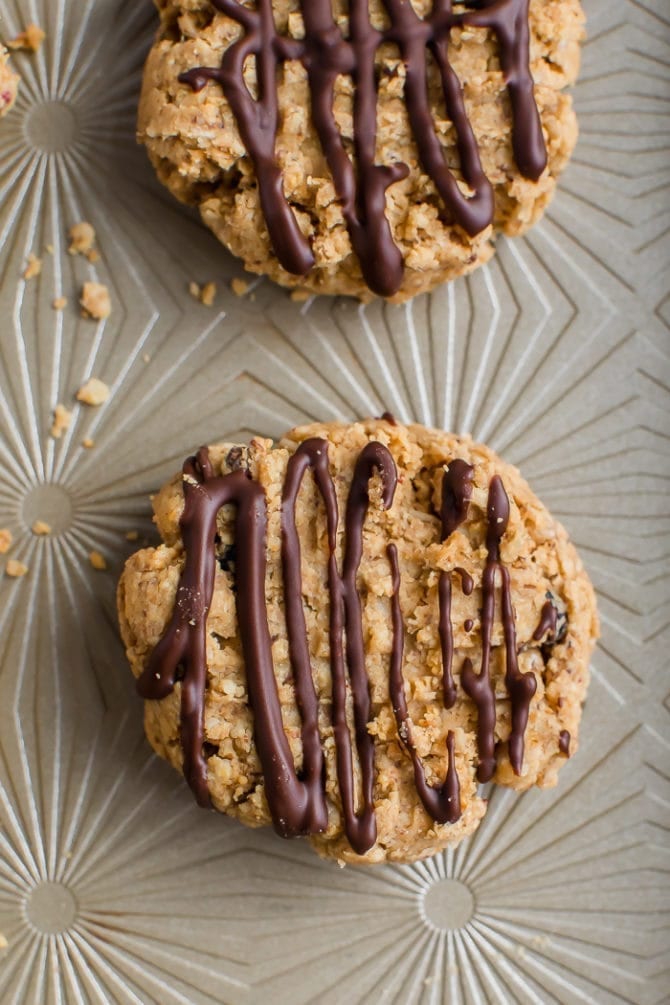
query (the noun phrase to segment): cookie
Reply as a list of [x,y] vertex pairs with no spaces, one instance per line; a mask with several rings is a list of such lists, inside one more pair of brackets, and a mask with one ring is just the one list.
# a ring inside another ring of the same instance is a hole
[[271,823],[282,837],[305,835],[320,854],[345,862],[410,862],[454,844],[475,830],[487,807],[481,784],[491,781],[520,790],[555,785],[560,767],[577,750],[579,722],[598,625],[592,586],[566,533],[536,498],[517,470],[469,439],[415,425],[405,427],[389,417],[352,424],[317,424],[294,429],[277,443],[256,438],[247,446],[223,444],[201,449],[154,498],[155,519],[163,544],[137,552],[128,560],[117,591],[121,631],[145,707],[145,730],[154,750],[183,772],[201,806],[211,806],[253,827]]
[[267,275],[282,285],[318,293],[352,295],[365,300],[376,294],[399,302],[476,268],[492,255],[496,233],[521,234],[543,214],[575,144],[578,131],[570,97],[561,91],[576,79],[584,18],[578,0],[493,0],[456,6],[427,0],[359,0],[349,5],[342,0],[258,0],[253,4],[230,0],[157,0],[162,28],[146,62],[137,129],[161,180],[180,200],[198,207],[205,223],[249,271]]
[[19,76],[14,71],[9,63],[9,54],[0,43],[0,118],[8,113],[14,105],[17,96],[19,84]]

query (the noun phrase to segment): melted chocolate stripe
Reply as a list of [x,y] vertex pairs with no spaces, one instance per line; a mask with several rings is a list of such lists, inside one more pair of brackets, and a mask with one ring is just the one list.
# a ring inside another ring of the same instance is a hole
[[282,498],[281,520],[282,538],[282,565],[289,655],[294,677],[296,700],[302,721],[303,766],[302,775],[308,787],[313,812],[306,833],[322,831],[327,827],[328,814],[323,781],[325,768],[318,724],[318,697],[313,683],[307,631],[302,601],[301,548],[295,520],[295,509],[299,491],[306,471],[311,468],[325,505],[327,522],[329,555],[329,583],[331,595],[337,596],[337,569],[333,569],[338,519],[337,500],[328,465],[327,442],[321,439],[314,438],[301,443],[288,462]]
[[[272,245],[281,264],[290,272],[303,275],[315,264],[313,255],[285,196],[275,149],[278,125],[277,66],[288,59],[301,60],[308,73],[313,122],[329,167],[352,242],[368,287],[380,295],[391,296],[402,284],[403,262],[385,215],[387,188],[408,175],[408,166],[399,162],[389,165],[375,164],[377,113],[376,55],[381,44],[397,44],[406,67],[405,96],[410,123],[420,160],[453,220],[472,237],[484,230],[493,220],[494,202],[492,186],[484,174],[474,133],[467,117],[461,84],[449,61],[448,49],[452,27],[468,25],[492,28],[498,39],[502,66],[512,105],[514,153],[521,173],[537,181],[546,164],[546,153],[529,64],[528,0],[479,0],[477,10],[453,13],[451,0],[435,0],[431,14],[421,19],[406,0],[382,0],[391,25],[380,32],[371,25],[368,0],[349,0],[349,38],[345,38],[334,19],[331,0],[301,0],[305,39],[299,41],[277,34],[271,0],[257,0],[257,10],[250,10],[237,0],[211,0],[213,6],[242,26],[244,34],[225,51],[219,68],[198,67],[179,75],[179,80],[200,91],[210,79],[220,84],[231,107],[258,179],[260,199]],[[427,87],[427,49],[434,56],[440,75],[447,113],[454,127],[462,174],[474,195],[464,195],[447,164],[431,113]],[[354,166],[337,127],[334,112],[334,89],[337,76],[347,74],[354,80]],[[257,59],[259,99],[253,100],[243,80],[244,61],[251,54]]]
[[[307,56],[306,62],[311,89],[313,121],[329,165],[353,246],[369,288],[382,296],[391,296],[402,283],[403,266],[401,253],[394,242],[385,213],[385,195],[388,187],[408,174],[407,165],[379,166],[375,164],[377,95],[375,72],[375,53],[383,37],[370,23],[367,0],[351,0],[349,16],[350,40],[346,41],[333,20],[331,0],[308,0],[301,4],[306,31],[305,45]],[[338,130],[333,112],[334,87],[337,74],[350,73],[355,83],[354,102],[354,147],[357,177]],[[320,59],[325,48],[330,58],[327,62]]]
[[[459,19],[452,15],[450,0],[435,0],[433,16],[423,21],[405,0],[383,0],[392,22],[386,37],[397,44],[406,67],[405,95],[410,123],[423,167],[433,180],[443,202],[449,209],[454,219],[472,237],[486,228],[493,218],[494,204],[493,188],[482,170],[478,147],[465,108],[461,84],[448,59],[448,39],[451,28]],[[436,132],[428,95],[426,51],[427,47],[434,57],[440,73],[447,114],[454,126],[463,177],[475,193],[467,197],[461,190],[445,159],[443,148]],[[435,29],[438,21],[446,27],[446,34]]]
[[510,762],[515,773],[520,776],[523,764],[524,746],[524,737],[529,715],[530,705],[537,688],[537,682],[532,672],[521,673],[518,667],[515,621],[511,595],[510,572],[505,566],[500,566],[502,578],[502,618],[506,651],[506,665],[505,682],[511,701],[511,729],[508,745]]
[[[474,471],[471,465],[461,459],[456,459],[450,462],[443,475],[441,509],[442,539],[446,540],[466,519],[472,492],[472,482]],[[441,648],[443,671],[443,700],[446,708],[451,708],[456,701],[457,693],[452,671],[454,642],[451,618],[451,584],[450,573],[443,571],[440,575],[438,584],[439,616],[438,628]],[[464,592],[472,592],[472,580],[464,570],[458,568]]]
[[541,610],[540,620],[533,634],[533,640],[539,641],[549,632],[553,640],[556,634],[558,615],[557,609],[550,600],[546,600]]
[[[211,79],[220,84],[235,116],[241,138],[253,163],[258,183],[260,201],[272,245],[282,265],[291,273],[304,276],[314,264],[314,257],[284,194],[281,171],[275,152],[278,122],[278,96],[276,84],[276,73],[280,54],[272,9],[272,0],[258,0],[258,11],[250,11],[235,0],[212,0],[214,6],[243,26],[245,34],[225,51],[219,68],[199,67],[179,75],[179,81],[188,84],[197,92]],[[252,54],[256,57],[259,98],[255,101],[245,85],[243,74],[245,60]]]
[[387,549],[392,576],[392,594],[391,605],[393,629],[393,640],[389,678],[389,691],[399,735],[412,760],[415,784],[417,791],[426,810],[433,820],[441,824],[456,822],[461,817],[460,787],[455,765],[455,748],[454,735],[451,729],[447,735],[447,750],[448,764],[445,780],[441,786],[431,786],[427,782],[421,760],[413,743],[402,674],[404,639],[404,624],[399,600],[400,576],[396,545],[390,544]]
[[216,517],[220,508],[228,502],[237,505],[235,528],[240,556],[245,556],[236,565],[238,622],[245,662],[249,700],[256,722],[254,737],[264,775],[267,800],[276,830],[285,837],[306,833],[312,813],[308,788],[297,776],[284,730],[272,659],[272,645],[268,626],[265,595],[267,506],[263,487],[240,471],[213,478],[209,461],[199,465],[189,458],[184,468],[184,511],[180,523],[186,556],[179,589],[185,596],[198,598],[198,610],[176,603],[171,622],[138,682],[138,692],[145,698],[163,698],[173,687],[178,666],[183,665],[181,729],[184,749],[184,773],[201,805],[209,805],[206,764],[203,754],[203,711],[206,682],[206,619],[214,589]]
[[529,63],[529,0],[479,0],[480,9],[462,14],[460,20],[463,25],[476,26],[493,29],[498,38],[500,47],[500,61],[510,97],[513,121],[512,139],[515,159],[521,173],[533,181],[537,181],[546,167],[547,155],[539,113],[534,96],[534,85]]
[[502,583],[501,615],[505,642],[506,660],[505,682],[510,696],[512,724],[509,741],[509,757],[514,772],[519,775],[523,766],[524,738],[531,701],[536,691],[536,680],[532,673],[521,674],[518,668],[515,619],[511,596],[510,575],[500,560],[500,543],[507,529],[510,512],[509,500],[500,477],[495,475],[490,482],[487,511],[487,558],[483,576],[483,602],[481,622],[482,640],[482,660],[480,673],[476,674],[469,659],[464,662],[461,678],[464,689],[478,707],[478,743],[480,755],[478,777],[481,782],[490,780],[495,770],[495,734],[496,714],[494,689],[490,676],[491,635],[494,621],[496,571],[500,571]]
[[[341,796],[348,828],[347,833],[354,850],[364,853],[376,842],[376,825],[373,804],[374,760],[374,741],[368,730],[371,709],[368,678],[366,674],[361,601],[357,586],[357,575],[363,548],[363,527],[369,504],[369,483],[376,471],[382,477],[382,507],[387,510],[392,504],[397,482],[397,472],[394,460],[386,447],[375,441],[366,445],[357,460],[347,502],[345,521],[346,539],[342,578],[346,634],[346,654],[353,701],[355,736],[361,771],[363,806],[359,814],[355,815],[353,801],[353,776],[350,764],[339,776]],[[347,745],[339,741],[349,732],[345,717],[344,698],[342,693],[338,720],[335,724],[338,750],[346,753]],[[335,718],[335,681],[333,681],[333,714]]]
[[475,703],[478,710],[478,742],[479,754],[478,779],[482,782],[490,780],[496,768],[495,747],[495,734],[496,714],[494,690],[490,675],[491,638],[495,611],[495,578],[499,563],[499,545],[506,528],[509,515],[509,503],[499,476],[495,476],[490,482],[487,511],[487,558],[482,580],[483,595],[481,621],[482,655],[480,672],[476,673],[469,658],[465,659],[461,674],[462,687]]
[[183,467],[184,508],[180,521],[181,534],[186,553],[185,563],[176,595],[172,618],[163,636],[155,647],[147,666],[137,682],[138,693],[146,699],[160,700],[172,692],[180,669],[183,675],[181,683],[180,731],[183,750],[183,773],[199,804],[205,808],[211,805],[207,781],[207,768],[203,753],[204,734],[202,716],[202,709],[207,680],[206,643],[206,619],[212,597],[215,571],[215,544],[217,507],[213,510],[208,504],[211,500],[200,482],[212,473],[207,456],[201,451],[198,456],[188,458]]

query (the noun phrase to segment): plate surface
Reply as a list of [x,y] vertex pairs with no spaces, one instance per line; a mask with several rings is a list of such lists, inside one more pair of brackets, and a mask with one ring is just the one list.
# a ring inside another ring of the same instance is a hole
[[[148,0],[0,0],[0,36],[13,37],[28,19],[43,25],[48,37],[39,54],[14,57],[23,79],[17,107],[0,127],[0,524],[15,535],[11,554],[30,568],[21,580],[0,576],[0,926],[8,945],[0,954],[0,1000],[19,1003],[322,1003],[667,1002],[669,777],[668,568],[670,245],[670,32],[664,0],[587,0],[589,31],[576,98],[581,124],[581,144],[546,219],[524,239],[501,243],[495,260],[472,276],[401,308],[318,300],[299,305],[265,281],[243,300],[229,293],[229,280],[243,273],[200,225],[160,189],[132,136],[140,70],[156,22]],[[478,834],[454,852],[412,867],[340,871],[305,848],[197,810],[183,781],[152,756],[142,736],[141,713],[117,636],[113,590],[133,531],[152,536],[147,497],[201,441],[260,433],[272,436],[301,421],[378,414],[384,411],[484,438],[522,471],[579,545],[599,593],[603,628],[578,751],[553,792],[495,793]],[[78,288],[89,278],[109,285],[114,311],[100,324],[77,316]],[[81,219],[95,225],[102,258],[97,264],[67,255],[67,228]],[[91,374],[108,382],[112,397],[98,410],[74,404],[73,393]],[[220,286],[215,306],[209,310],[189,297],[187,282],[212,280]],[[47,435],[57,401],[74,408],[72,424],[59,441]],[[20,278],[30,252],[44,258],[39,279]],[[52,524],[52,536],[36,538],[29,529],[37,517]],[[93,548],[106,556],[107,571],[94,571],[87,558]],[[70,299],[63,312],[50,307],[60,294]]]

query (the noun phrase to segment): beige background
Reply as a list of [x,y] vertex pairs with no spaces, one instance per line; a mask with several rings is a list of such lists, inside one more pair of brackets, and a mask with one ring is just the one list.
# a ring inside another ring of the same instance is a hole
[[[669,801],[667,632],[670,446],[668,341],[670,32],[664,0],[587,0],[589,36],[576,98],[583,136],[547,219],[524,240],[501,242],[497,259],[471,277],[400,308],[322,300],[298,305],[264,281],[244,300],[233,297],[226,283],[242,272],[200,225],[159,189],[132,133],[140,70],[155,22],[146,0],[0,0],[0,35],[12,37],[29,18],[49,33],[40,54],[14,59],[24,79],[16,108],[0,128],[0,520],[17,538],[11,554],[30,567],[21,581],[0,576],[0,923],[9,947],[0,953],[0,1001],[23,1003],[191,1003],[320,1002],[543,1002],[666,1002]],[[536,491],[571,530],[598,588],[603,625],[580,749],[552,793],[495,793],[481,831],[456,852],[413,867],[344,872],[317,860],[308,849],[198,811],[182,781],[151,756],[116,632],[113,588],[133,529],[150,535],[147,496],[203,440],[260,433],[274,436],[296,422],[379,413],[386,408],[405,417],[475,434],[520,466]],[[97,411],[76,405],[71,429],[57,442],[47,436],[54,403],[73,404],[74,391],[91,374],[112,386],[111,400]],[[86,278],[98,278],[112,289],[113,315],[100,324],[77,317],[76,292]],[[81,218],[99,231],[100,263],[67,256],[65,230]],[[188,280],[218,282],[217,304],[209,310],[188,297]],[[30,251],[45,258],[40,279],[20,279]],[[37,540],[28,529],[37,516],[52,523],[54,535]],[[86,556],[93,547],[109,560],[107,572],[93,571]],[[61,292],[71,301],[61,314],[49,305]]]

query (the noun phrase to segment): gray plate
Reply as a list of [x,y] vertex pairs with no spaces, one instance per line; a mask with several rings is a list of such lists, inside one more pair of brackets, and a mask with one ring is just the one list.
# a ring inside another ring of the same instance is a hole
[[[667,557],[668,419],[670,35],[665,0],[588,0],[589,36],[576,98],[582,126],[581,144],[546,220],[523,240],[501,242],[496,260],[475,275],[401,308],[318,300],[300,306],[264,281],[244,300],[230,295],[227,281],[242,272],[199,224],[161,191],[132,135],[140,69],[154,23],[150,5],[138,0],[0,0],[0,31],[11,38],[27,19],[45,26],[49,37],[38,55],[14,58],[24,78],[16,110],[0,125],[0,522],[16,536],[11,554],[30,567],[20,581],[0,576],[0,927],[8,943],[0,961],[0,998],[3,1002],[55,1003],[346,1002],[453,1002],[666,1002],[668,811]],[[276,435],[297,422],[380,413],[386,407],[397,415],[475,434],[517,464],[578,543],[599,592],[603,625],[578,755],[564,768],[557,790],[522,796],[496,791],[479,834],[456,851],[412,867],[340,871],[303,847],[196,810],[182,781],[150,754],[116,630],[113,591],[132,529],[151,536],[147,497],[200,441],[258,433]],[[111,400],[98,410],[75,405],[72,426],[59,442],[48,438],[51,410],[93,373],[112,386]],[[105,324],[82,320],[75,310],[78,286],[95,277],[110,285],[114,312]],[[103,260],[93,265],[66,254],[66,229],[81,218],[96,225]],[[217,305],[209,310],[188,297],[188,280],[219,282]],[[31,250],[45,258],[40,279],[21,280],[24,259]],[[52,523],[53,536],[36,539],[28,528],[37,517]],[[107,556],[108,571],[94,571],[86,558],[92,548]],[[71,302],[60,314],[49,306],[63,292]]]

